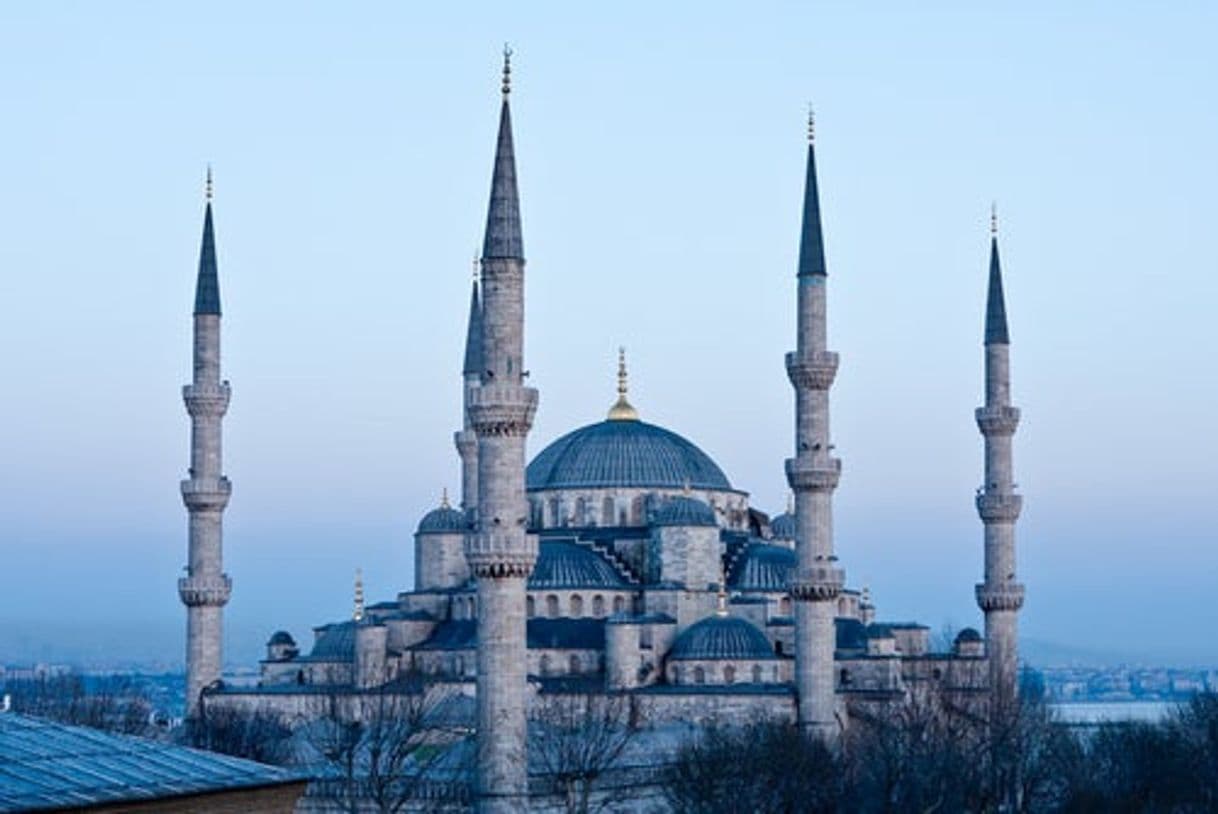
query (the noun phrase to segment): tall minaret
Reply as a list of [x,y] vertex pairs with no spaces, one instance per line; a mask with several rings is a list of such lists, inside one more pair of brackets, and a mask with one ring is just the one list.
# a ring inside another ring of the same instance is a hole
[[786,461],[787,479],[795,495],[797,567],[789,589],[795,602],[795,680],[798,697],[798,720],[809,733],[825,737],[836,734],[834,667],[836,600],[844,585],[844,571],[838,567],[833,550],[832,496],[840,477],[840,461],[831,454],[829,423],[829,393],[838,365],[838,354],[827,350],[826,300],[827,275],[823,245],[815,165],[813,119],[809,113],[806,182],[798,276],[797,350],[786,355],[786,368],[796,396],[795,456]]
[[471,390],[469,412],[477,439],[478,499],[474,529],[466,539],[466,557],[477,583],[477,709],[478,729],[477,810],[484,812],[524,811],[527,806],[526,698],[527,691],[525,588],[539,550],[536,538],[526,534],[525,447],[538,399],[537,390],[524,386],[523,340],[524,320],[524,258],[509,103],[511,51],[505,50],[499,131],[481,266],[482,276],[481,370],[479,386]]
[[1013,480],[1012,441],[1020,416],[1019,409],[1010,405],[1009,339],[998,250],[996,213],[991,214],[991,248],[985,326],[985,406],[976,410],[976,421],[985,441],[985,483],[976,496],[976,505],[985,528],[984,581],[976,586],[976,598],[985,615],[986,642],[991,688],[999,700],[1013,698],[1016,690],[1017,666],[1017,614],[1024,601],[1024,586],[1016,581],[1015,550],[1015,523],[1021,510],[1022,498],[1016,494]]
[[230,387],[220,376],[220,302],[212,219],[212,181],[209,167],[206,185],[206,206],[194,310],[193,381],[182,390],[192,427],[189,478],[181,482],[181,493],[189,514],[188,575],[178,581],[180,598],[187,607],[187,717],[193,717],[198,709],[200,692],[222,675],[222,610],[231,594],[231,580],[222,570],[222,515],[231,494],[231,483],[222,473],[221,421],[229,405]]
[[478,472],[477,437],[473,429],[470,409],[473,390],[479,386],[482,364],[481,341],[481,306],[478,281],[479,260],[474,260],[474,280],[472,286],[463,369],[463,428],[454,434],[454,441],[462,462],[462,488],[460,506],[468,515],[472,515],[478,499]]

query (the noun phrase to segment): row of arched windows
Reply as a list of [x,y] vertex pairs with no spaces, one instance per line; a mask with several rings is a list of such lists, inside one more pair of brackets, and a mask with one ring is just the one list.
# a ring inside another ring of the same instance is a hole
[[[689,683],[699,685],[707,683],[709,676],[712,680],[716,677],[708,672],[708,668],[702,665],[696,665],[689,671],[680,664],[675,664],[672,669],[670,675],[672,682],[676,684]],[[721,668],[722,684],[734,684],[738,679],[738,670],[736,665],[726,664]],[[761,683],[766,680],[765,670],[761,664],[755,664],[745,674],[754,683]],[[775,664],[769,671],[769,680],[775,682],[779,681],[778,668]]]
[[[562,595],[551,593],[539,598],[530,593],[526,598],[526,612],[529,619],[540,615],[546,618],[558,618],[562,617],[577,618],[588,616],[592,618],[604,618],[610,614],[623,613],[627,608],[627,598],[619,594],[609,598],[602,594],[594,594],[587,601],[584,594],[576,593]],[[476,598],[472,596],[454,598],[453,617],[457,619],[476,619]],[[541,603],[540,614],[538,606],[539,599]]]

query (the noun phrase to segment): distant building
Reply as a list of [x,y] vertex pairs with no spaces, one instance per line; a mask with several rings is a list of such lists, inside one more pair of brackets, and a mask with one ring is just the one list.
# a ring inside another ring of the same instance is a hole
[[201,813],[292,812],[308,780],[294,772],[228,756],[85,728],[55,723],[6,711],[0,714],[0,812],[75,811]]

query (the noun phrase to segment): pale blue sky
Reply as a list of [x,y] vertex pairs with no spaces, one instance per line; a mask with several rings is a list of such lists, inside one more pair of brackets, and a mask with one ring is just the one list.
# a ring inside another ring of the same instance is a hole
[[981,473],[981,442],[971,417],[981,398],[981,334],[989,201],[999,200],[1019,427],[1015,472],[1027,500],[1018,535],[1026,636],[1177,661],[1218,661],[1218,544],[1213,308],[1218,288],[1213,236],[1218,184],[1218,11],[1211,3],[552,4],[8,3],[0,6],[0,298],[0,378],[0,624],[8,633],[66,641],[73,622],[98,651],[154,653],[179,661],[184,617],[174,586],[185,557],[185,515],[176,488],[187,462],[188,423],[178,391],[190,374],[190,315],[206,162],[214,165],[227,376],[235,387],[225,446],[235,496],[226,517],[226,566],[236,585],[227,615],[233,657],[252,661],[269,631],[282,626],[307,639],[308,627],[349,613],[352,571],[362,565],[372,599],[386,599],[411,582],[411,534],[419,516],[459,482],[450,433],[459,426],[459,368],[472,253],[480,236],[489,183],[502,41],[516,48],[514,110],[528,268],[527,362],[543,397],[530,449],[602,415],[612,400],[615,348],[629,346],[633,400],[645,416],[701,444],[761,509],[781,510],[793,404],[781,357],[791,347],[806,102],[814,101],[830,277],[830,339],[843,361],[833,396],[834,438],[845,467],[837,504],[837,544],[851,584],[870,584],[885,618],[979,625],[971,590],[981,571],[981,527],[970,502]]

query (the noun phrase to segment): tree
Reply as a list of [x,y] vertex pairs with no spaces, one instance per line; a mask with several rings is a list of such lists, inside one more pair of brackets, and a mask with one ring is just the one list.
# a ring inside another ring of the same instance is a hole
[[145,735],[152,733],[152,705],[143,689],[127,676],[100,677],[89,679],[77,673],[47,675],[5,681],[4,693],[11,696],[14,711],[46,718],[62,723],[89,727],[122,734]]
[[607,774],[620,768],[621,758],[637,733],[631,722],[629,703],[626,696],[600,693],[570,693],[540,697],[531,714],[530,729],[530,761],[532,766],[543,773],[550,790],[560,798],[568,814],[586,814],[607,808],[621,799],[622,786],[611,789],[602,782]]
[[205,694],[197,716],[186,721],[182,729],[181,740],[186,744],[194,747],[275,765],[289,764],[295,756],[292,731],[279,714],[268,710],[248,710],[211,704]]

